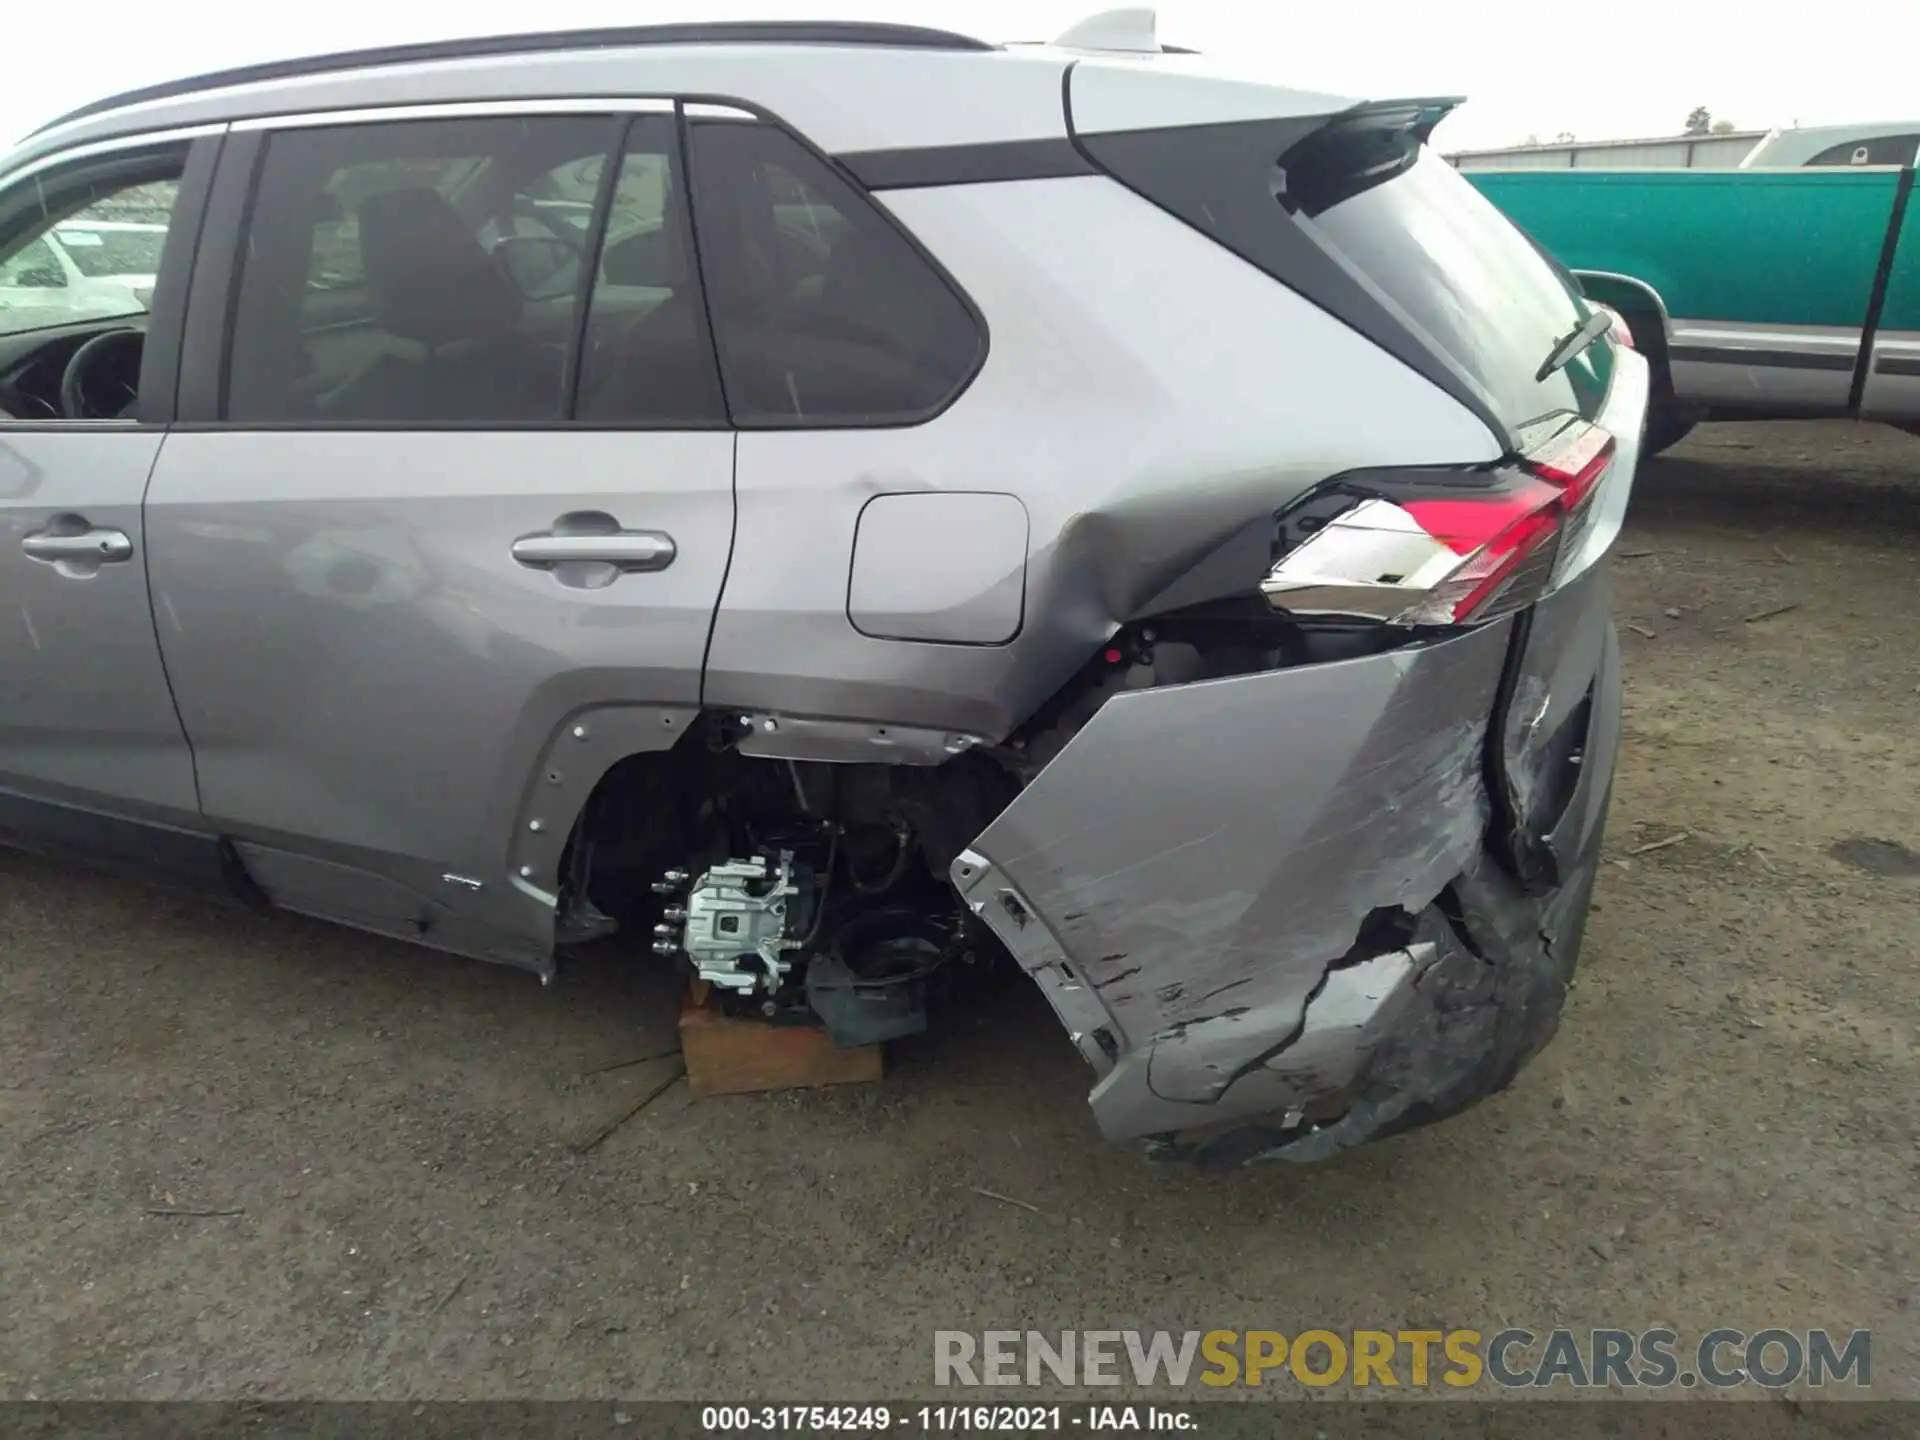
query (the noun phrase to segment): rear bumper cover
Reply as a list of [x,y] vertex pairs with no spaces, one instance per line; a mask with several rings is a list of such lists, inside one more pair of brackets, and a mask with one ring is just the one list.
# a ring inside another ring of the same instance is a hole
[[[1604,570],[1596,565],[1527,614],[1427,646],[1356,660],[1115,696],[953,866],[955,884],[1041,987],[1099,1079],[1089,1098],[1100,1128],[1111,1139],[1148,1137],[1204,1160],[1311,1159],[1448,1114],[1503,1086],[1553,1032],[1580,945],[1618,746],[1620,675]],[[1529,845],[1530,863],[1512,861],[1509,830]]]
[[1109,1139],[1152,1137],[1163,1150],[1205,1161],[1310,1160],[1451,1114],[1504,1087],[1553,1034],[1580,951],[1619,747],[1622,678],[1605,561],[1624,519],[1646,424],[1650,374],[1638,355],[1619,351],[1600,424],[1616,438],[1616,459],[1555,591],[1529,610],[1440,642],[1354,660],[1115,695],[952,866],[953,883],[1039,985],[1098,1076],[1089,1101]]
[[1447,1115],[1504,1086],[1553,1033],[1580,950],[1619,745],[1621,675],[1604,560],[1624,520],[1645,426],[1650,379],[1644,361],[1620,351],[1600,424],[1616,437],[1616,462],[1567,563],[1568,580],[1532,609],[1444,641],[1367,658],[1114,696],[952,866],[953,883],[1041,987],[1098,1078],[1089,1100],[1108,1138],[1153,1137],[1162,1148],[1206,1161],[1309,1160]]

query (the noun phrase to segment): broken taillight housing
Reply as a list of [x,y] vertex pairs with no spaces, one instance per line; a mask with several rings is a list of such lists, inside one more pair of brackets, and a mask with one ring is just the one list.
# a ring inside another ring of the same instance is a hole
[[1531,605],[1552,589],[1563,558],[1574,555],[1616,448],[1610,433],[1577,419],[1559,429],[1516,462],[1474,472],[1384,472],[1342,477],[1331,488],[1350,502],[1327,516],[1322,492],[1309,497],[1317,511],[1309,531],[1277,559],[1261,588],[1272,605],[1292,615],[1366,618],[1406,626],[1480,624]]

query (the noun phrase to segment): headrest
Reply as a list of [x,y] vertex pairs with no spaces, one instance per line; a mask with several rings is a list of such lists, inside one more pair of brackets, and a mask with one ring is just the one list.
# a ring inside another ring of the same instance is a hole
[[377,317],[388,332],[432,346],[495,335],[518,326],[520,305],[509,281],[495,266],[465,220],[438,191],[423,187],[383,192],[366,198],[359,208],[359,243],[369,291]]

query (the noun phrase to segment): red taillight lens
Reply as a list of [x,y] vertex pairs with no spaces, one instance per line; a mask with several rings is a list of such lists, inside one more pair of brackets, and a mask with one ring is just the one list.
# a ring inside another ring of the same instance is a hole
[[1596,425],[1577,423],[1565,427],[1542,446],[1529,454],[1524,462],[1528,471],[1560,489],[1564,506],[1571,509],[1583,504],[1597,486],[1614,459],[1615,437]]
[[1494,618],[1537,599],[1542,586],[1516,586],[1514,582],[1538,568],[1551,575],[1563,516],[1560,492],[1546,482],[1518,475],[1497,500],[1485,504],[1409,499],[1404,506],[1434,537],[1465,558],[1421,602],[1409,608],[1400,623],[1455,624]]
[[1592,308],[1607,315],[1610,320],[1608,337],[1614,344],[1630,350],[1637,348],[1630,328],[1622,315],[1611,307],[1603,304],[1592,304]]
[[1613,437],[1597,427],[1578,420],[1563,428],[1519,464],[1486,475],[1477,486],[1435,483],[1412,475],[1382,478],[1371,487],[1377,490],[1321,525],[1275,564],[1262,588],[1275,606],[1295,614],[1361,616],[1401,625],[1452,625],[1484,622],[1532,604],[1551,589],[1563,555],[1572,553],[1584,529],[1590,503],[1614,457]]

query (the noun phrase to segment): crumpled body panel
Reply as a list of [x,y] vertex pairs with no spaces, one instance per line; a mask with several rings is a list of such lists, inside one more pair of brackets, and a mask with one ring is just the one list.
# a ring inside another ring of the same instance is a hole
[[[1573,956],[1548,937],[1562,928],[1576,947],[1617,745],[1618,667],[1602,579],[1588,574],[1548,600],[1541,615],[1374,657],[1116,695],[954,865],[955,883],[1047,993],[1099,1078],[1090,1102],[1108,1137],[1162,1136],[1270,1116],[1256,1150],[1322,1153],[1372,1137],[1491,1064],[1497,1089],[1551,1031]],[[1552,824],[1561,882],[1544,895],[1520,886],[1490,854],[1489,752],[1526,765],[1554,728],[1524,726],[1489,746],[1509,662],[1539,714],[1587,728],[1554,752],[1576,777]],[[1596,637],[1573,673],[1560,663],[1569,630]],[[1500,1013],[1506,995],[1524,998],[1525,1017]],[[1304,1118],[1332,1107],[1340,1113],[1316,1131]],[[1537,626],[1552,643],[1531,646],[1525,628]]]

